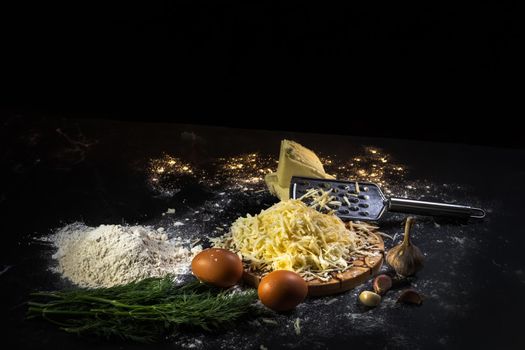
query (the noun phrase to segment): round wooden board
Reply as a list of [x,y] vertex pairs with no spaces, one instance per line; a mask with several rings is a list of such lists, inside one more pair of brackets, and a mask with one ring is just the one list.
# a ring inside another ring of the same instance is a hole
[[[328,281],[324,282],[316,279],[308,282],[308,296],[323,296],[341,293],[351,289],[365,282],[371,277],[378,273],[383,261],[384,249],[384,243],[380,235],[374,234],[377,240],[376,244],[382,255],[371,257],[367,257],[353,262],[354,266],[342,273],[338,273],[335,277]],[[256,273],[244,270],[243,279],[245,283],[257,288],[260,282],[262,277]]]

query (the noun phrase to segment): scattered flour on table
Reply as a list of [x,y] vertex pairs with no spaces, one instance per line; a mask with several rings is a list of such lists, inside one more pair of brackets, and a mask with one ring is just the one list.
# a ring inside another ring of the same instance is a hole
[[57,265],[54,270],[77,285],[83,287],[107,287],[124,284],[149,277],[161,277],[170,274],[175,276],[188,274],[192,258],[203,249],[200,245],[191,248],[190,242],[175,238],[170,240],[164,230],[157,230],[149,226],[101,225],[97,227],[90,227],[80,223],[74,223],[61,228],[54,234],[49,239],[58,250],[52,257],[57,260]]

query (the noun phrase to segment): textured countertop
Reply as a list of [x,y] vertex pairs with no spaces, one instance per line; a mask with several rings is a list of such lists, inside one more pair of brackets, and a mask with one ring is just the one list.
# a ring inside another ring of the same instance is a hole
[[[306,348],[318,349],[331,348],[439,348],[492,347],[523,348],[525,344],[519,321],[524,311],[525,269],[522,258],[525,238],[521,218],[525,188],[525,151],[409,141],[217,128],[187,125],[13,117],[0,125],[3,185],[0,189],[0,207],[2,214],[2,252],[0,260],[1,301],[4,341],[25,348],[49,347],[58,348],[140,348],[148,345],[99,341],[68,335],[43,322],[24,321],[24,301],[32,290],[62,288],[68,284],[50,270],[52,249],[38,240],[68,223],[81,221],[94,226],[102,224],[139,224],[164,227],[170,235],[206,239],[223,233],[237,216],[256,213],[276,202],[265,190],[263,174],[276,168],[280,139],[287,138],[295,140],[320,154],[328,172],[342,179],[375,180],[388,194],[417,199],[437,200],[483,207],[489,212],[485,220],[464,222],[418,216],[412,241],[426,254],[426,265],[411,285],[426,296],[423,306],[412,307],[395,304],[399,290],[388,293],[379,307],[367,311],[357,303],[359,291],[372,288],[369,283],[341,295],[308,300],[291,313],[276,316],[271,323],[261,320],[244,324],[221,334],[185,333],[174,341],[152,345],[156,348],[237,348],[241,349]],[[379,224],[381,230],[399,241],[404,216],[389,214]],[[299,318],[301,334],[295,332],[294,323]],[[392,240],[385,239],[386,248],[392,247]],[[166,214],[168,208],[175,209],[175,214]]]

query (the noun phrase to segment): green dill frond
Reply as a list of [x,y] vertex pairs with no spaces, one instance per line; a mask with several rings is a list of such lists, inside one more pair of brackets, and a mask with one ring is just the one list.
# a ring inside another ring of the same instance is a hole
[[197,328],[210,331],[227,327],[243,317],[256,316],[259,311],[253,306],[258,297],[255,290],[240,292],[224,291],[195,281],[181,286],[174,285],[172,276],[161,278],[151,278],[121,286],[93,289],[74,289],[51,292],[38,292],[30,295],[34,298],[28,302],[28,318],[41,318],[56,324],[66,332],[82,335],[94,335],[106,338],[118,338],[142,342],[152,342],[174,334],[182,327]]

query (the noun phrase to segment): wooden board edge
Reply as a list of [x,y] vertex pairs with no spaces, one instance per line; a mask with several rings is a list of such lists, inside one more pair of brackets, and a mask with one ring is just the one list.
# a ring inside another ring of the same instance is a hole
[[[378,238],[382,253],[382,254],[376,257],[365,259],[366,265],[368,266],[357,267],[353,267],[326,282],[316,280],[307,282],[308,286],[308,296],[313,297],[323,296],[337,294],[347,291],[366,282],[370,278],[378,273],[383,263],[384,257],[384,243],[380,235],[374,234]],[[245,270],[243,274],[243,281],[247,284],[256,288],[257,288],[261,280],[261,277],[255,273]]]

